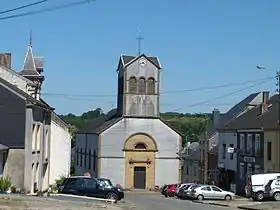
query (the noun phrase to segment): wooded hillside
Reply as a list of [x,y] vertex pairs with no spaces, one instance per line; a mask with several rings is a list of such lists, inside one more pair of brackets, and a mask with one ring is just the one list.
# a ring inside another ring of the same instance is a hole
[[[197,141],[199,136],[205,129],[206,121],[210,118],[210,114],[199,113],[197,114],[181,113],[171,112],[167,112],[165,113],[161,113],[161,117],[174,127],[177,130],[183,134],[183,143],[185,143],[186,136],[189,141]],[[97,108],[97,109],[86,112],[79,116],[70,113],[67,115],[60,115],[65,121],[72,125],[71,128],[71,132],[74,134],[75,131],[84,127],[89,121],[93,119],[101,116],[105,114],[102,110],[101,108]]]

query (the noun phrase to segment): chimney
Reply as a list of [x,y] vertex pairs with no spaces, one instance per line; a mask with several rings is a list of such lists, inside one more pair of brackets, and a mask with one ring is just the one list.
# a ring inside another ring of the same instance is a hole
[[263,91],[262,94],[262,99],[261,110],[261,114],[262,114],[268,111],[268,106],[267,102],[269,98],[269,91]]
[[215,108],[212,112],[212,120],[214,127],[218,126],[220,122],[220,111],[219,110]]
[[0,54],[0,64],[5,66],[6,67],[11,69],[11,53],[3,53],[5,54]]

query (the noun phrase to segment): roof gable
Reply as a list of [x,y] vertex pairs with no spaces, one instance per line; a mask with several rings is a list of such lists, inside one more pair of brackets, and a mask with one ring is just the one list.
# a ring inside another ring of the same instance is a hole
[[139,56],[122,55],[121,54],[121,59],[122,63],[125,68],[128,67],[128,66],[142,57],[144,57],[155,66],[159,69],[161,69],[161,66],[157,57],[149,56],[145,56],[147,55],[143,54]]
[[41,102],[24,91],[0,77],[0,83],[1,83],[5,86],[13,91],[17,94],[21,96],[27,100],[27,101],[33,103],[31,104],[35,104],[44,108],[53,110],[55,109],[46,104]]
[[232,121],[236,119],[236,117],[246,109],[250,104],[260,93],[261,92],[256,92],[258,93],[253,93],[249,95],[245,98],[235,105],[225,113],[220,115],[220,121],[218,125],[219,126],[214,127],[213,125],[210,125],[208,129],[208,135],[211,136],[215,134],[217,130],[223,127]]

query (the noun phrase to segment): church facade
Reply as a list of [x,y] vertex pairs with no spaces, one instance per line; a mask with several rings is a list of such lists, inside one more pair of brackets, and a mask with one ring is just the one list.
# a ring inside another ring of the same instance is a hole
[[152,188],[156,185],[160,186],[167,183],[175,183],[180,182],[181,168],[181,164],[177,154],[181,148],[182,142],[181,135],[160,118],[159,108],[160,88],[160,79],[161,67],[157,57],[150,57],[143,54],[137,57],[123,55],[120,57],[117,70],[118,74],[118,92],[117,109],[111,110],[107,115],[94,120],[88,124],[85,129],[79,131],[76,135],[76,174],[81,175],[87,171],[94,177],[110,178],[115,184],[119,184],[126,188]]

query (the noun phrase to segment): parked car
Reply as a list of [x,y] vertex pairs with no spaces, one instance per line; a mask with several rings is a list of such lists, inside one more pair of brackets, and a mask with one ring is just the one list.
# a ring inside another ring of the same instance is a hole
[[279,179],[280,177],[280,173],[264,173],[262,174],[258,174],[250,175],[247,177],[247,181],[245,189],[246,195],[249,199],[251,196],[253,200],[257,201],[261,201],[266,198],[271,197],[270,191],[271,190],[267,189],[272,182],[270,181],[272,180]]
[[176,188],[177,192],[176,190],[176,195],[178,195],[180,189],[184,188],[185,186],[191,184],[189,183],[182,183],[177,185],[177,190]]
[[169,185],[164,185],[164,186],[161,191],[161,194],[165,196],[166,197],[174,197],[176,195],[177,189],[178,184],[167,184]]
[[77,176],[75,177],[71,177],[67,178],[58,186],[59,190],[59,193],[66,194],[71,194],[80,196],[84,196],[102,198],[111,199],[115,201],[116,202],[124,198],[124,192],[120,189],[113,186],[108,187],[103,184],[100,180],[93,178],[85,176]]
[[191,190],[190,195],[193,199],[197,199],[201,201],[201,200],[208,199],[218,199],[231,200],[235,198],[235,194],[231,192],[227,191],[225,191],[216,186],[208,185],[201,185],[203,186],[196,187],[196,188]]
[[273,198],[276,201],[280,201],[280,179],[278,178],[279,179],[270,180],[265,187],[265,194],[267,194],[267,198],[269,194],[269,198]]
[[179,190],[177,197],[181,199],[187,199],[192,198],[190,194],[191,191],[196,188],[201,186],[203,185],[193,184],[188,184],[190,185],[185,185],[184,187]]

